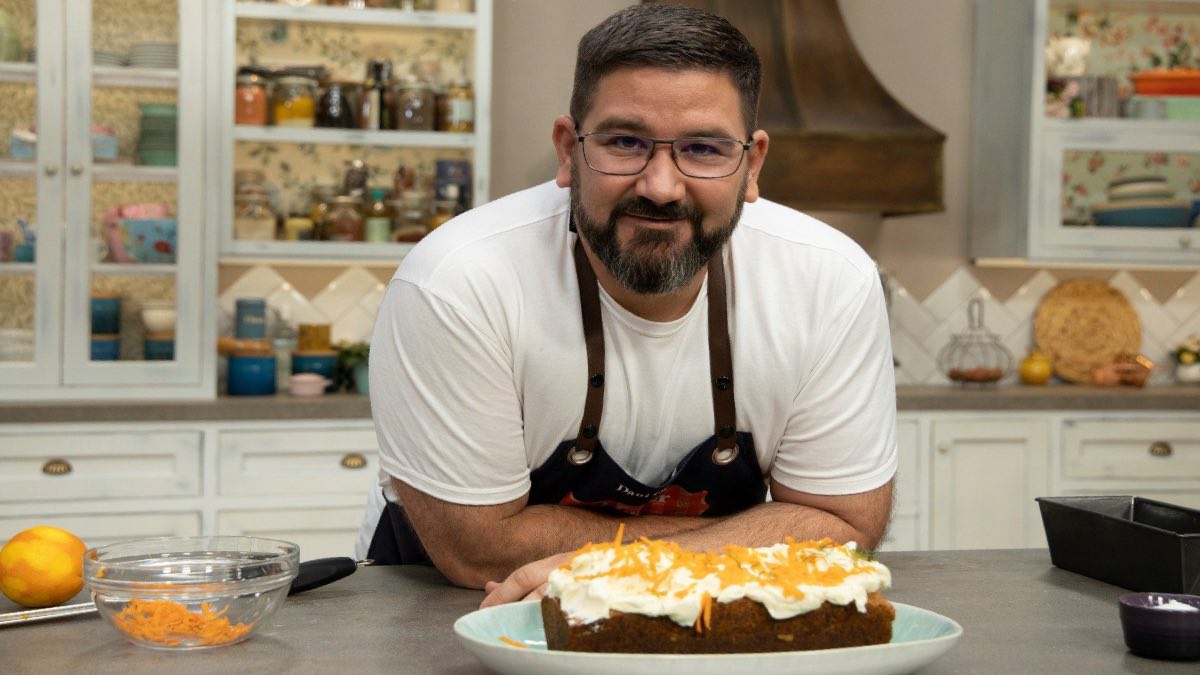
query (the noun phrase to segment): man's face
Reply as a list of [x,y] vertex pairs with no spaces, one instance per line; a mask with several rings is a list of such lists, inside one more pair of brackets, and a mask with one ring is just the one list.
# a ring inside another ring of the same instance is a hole
[[[645,294],[671,293],[685,286],[732,234],[745,200],[757,198],[757,174],[766,151],[766,133],[755,132],[754,144],[737,171],[728,177],[703,179],[684,176],[673,162],[669,145],[657,145],[648,165],[641,173],[630,176],[615,176],[598,173],[587,166],[573,129],[559,129],[570,118],[560,118],[554,133],[560,161],[558,184],[571,187],[572,213],[578,231],[612,276],[630,291]],[[601,79],[590,110],[578,123],[579,135],[595,132],[620,133],[663,139],[691,136],[724,137],[745,140],[745,125],[740,110],[738,93],[728,75],[697,70],[675,71],[649,67],[620,69]]]

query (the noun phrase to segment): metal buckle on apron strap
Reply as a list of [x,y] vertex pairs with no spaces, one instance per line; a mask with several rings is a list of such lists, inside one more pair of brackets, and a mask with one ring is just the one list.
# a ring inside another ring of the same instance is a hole
[[575,446],[567,453],[567,461],[571,464],[577,466],[581,466],[589,462],[593,456],[593,451]]
[[736,444],[728,448],[723,448],[719,447],[715,448],[712,454],[712,459],[713,463],[719,466],[729,465],[738,455],[740,451]]

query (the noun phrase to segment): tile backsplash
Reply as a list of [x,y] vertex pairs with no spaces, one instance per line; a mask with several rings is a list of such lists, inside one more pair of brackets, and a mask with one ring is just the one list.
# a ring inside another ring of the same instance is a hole
[[[972,297],[982,299],[984,327],[999,338],[1018,362],[1033,346],[1033,318],[1043,295],[1062,281],[1046,270],[1039,271],[1004,301],[997,298],[975,278],[967,266],[956,270],[923,300],[915,298],[896,278],[889,281],[892,293],[891,322],[898,385],[945,384],[948,380],[937,367],[937,354],[954,336],[968,328],[967,306]],[[220,293],[218,334],[231,335],[235,302],[239,297],[263,297],[281,319],[294,323],[330,323],[333,341],[368,341],[386,283],[363,267],[349,267],[323,286],[306,296],[269,265],[248,268]],[[1190,335],[1200,335],[1200,272],[1181,284],[1166,301],[1158,301],[1132,273],[1121,271],[1105,280],[1124,294],[1139,315],[1142,326],[1141,352],[1157,363],[1150,384],[1165,384],[1173,381],[1170,350]]]

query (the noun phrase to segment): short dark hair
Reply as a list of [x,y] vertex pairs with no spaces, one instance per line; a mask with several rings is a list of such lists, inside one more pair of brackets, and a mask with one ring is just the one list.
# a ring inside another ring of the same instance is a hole
[[740,106],[748,137],[756,127],[762,76],[761,62],[755,49],[740,31],[722,17],[689,7],[658,4],[638,4],[617,12],[587,32],[579,41],[570,112],[578,124],[591,108],[599,80],[618,68],[647,66],[676,70],[696,69],[728,74],[739,93]]

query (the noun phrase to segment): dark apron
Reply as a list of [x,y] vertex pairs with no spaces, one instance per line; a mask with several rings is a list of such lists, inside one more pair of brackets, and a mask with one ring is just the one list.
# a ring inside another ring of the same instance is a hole
[[[687,453],[663,483],[650,487],[631,477],[606,452],[598,437],[602,414],[604,387],[604,344],[598,283],[578,239],[573,250],[578,280],[589,373],[584,411],[577,438],[560,443],[550,458],[532,472],[528,504],[558,504],[591,508],[622,515],[720,516],[740,511],[765,501],[767,487],[757,459],[751,434],[737,431],[732,361],[728,330],[725,279],[721,255],[714,255],[708,266],[708,331],[714,426],[714,434]],[[400,505],[389,502],[379,522],[367,555],[378,564],[431,564]]]

